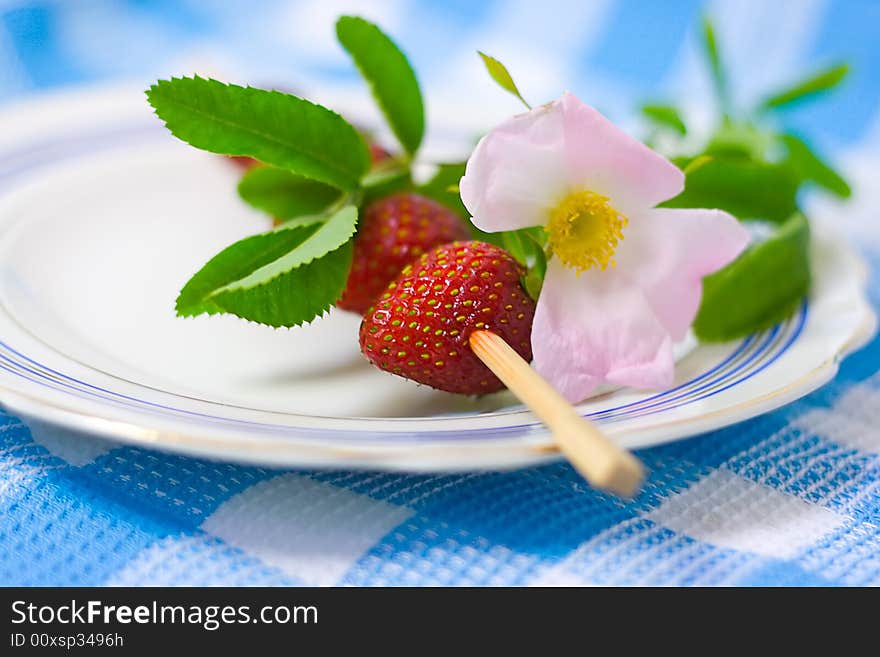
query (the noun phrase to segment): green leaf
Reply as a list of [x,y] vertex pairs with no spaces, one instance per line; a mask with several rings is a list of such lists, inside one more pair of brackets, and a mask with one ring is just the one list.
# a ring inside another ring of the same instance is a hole
[[738,156],[760,161],[764,160],[771,147],[776,145],[776,139],[775,135],[749,122],[740,122],[724,121],[712,135],[704,152],[705,154],[715,156]]
[[516,97],[530,110],[532,109],[530,104],[523,97],[506,67],[498,60],[478,50],[478,53],[482,60],[489,74],[496,83],[502,88]]
[[275,224],[269,232],[278,232],[296,227],[305,226],[310,226],[314,224],[322,224],[326,222],[328,217],[327,212],[317,214],[303,215],[291,218]]
[[687,128],[677,108],[667,105],[646,104],[642,106],[641,110],[644,116],[658,126],[670,129],[682,136],[687,134]]
[[359,17],[343,16],[337,21],[336,28],[338,40],[354,61],[363,76],[370,85],[373,95],[397,138],[406,151],[411,155],[415,154],[421,143],[425,127],[424,106],[417,78],[407,58],[394,42],[375,25]]
[[211,298],[214,293],[229,283],[240,280],[259,268],[287,254],[314,232],[315,228],[301,227],[293,228],[283,227],[276,231],[250,236],[227,247],[206,263],[186,284],[181,291],[176,302],[177,315],[186,317],[207,313],[223,312]]
[[241,198],[252,206],[267,213],[280,220],[319,213],[340,200],[342,193],[339,189],[304,177],[288,171],[269,166],[252,167],[241,179],[238,185],[238,191]]
[[682,172],[687,176],[703,166],[711,162],[714,158],[710,155],[703,154],[693,158],[686,158],[687,162],[682,161]]
[[528,254],[527,252],[529,241],[519,230],[503,231],[501,235],[503,247],[506,250],[523,266],[527,266]]
[[546,256],[544,250],[544,245],[546,241],[546,233],[542,227],[531,227],[522,229],[502,232],[497,234],[501,236],[501,246],[505,249],[527,270],[520,282],[532,298],[536,301],[542,287],[546,269]]
[[540,295],[546,273],[546,256],[542,254],[540,261],[533,267],[528,270],[521,283],[526,291],[533,300],[537,301]]
[[248,320],[274,327],[292,327],[307,323],[327,312],[340,297],[345,287],[352,260],[352,242],[348,241],[341,246],[319,259],[290,271],[254,288],[228,291],[217,296],[214,301],[222,310]]
[[780,136],[788,151],[788,161],[803,179],[813,182],[842,198],[849,198],[852,192],[851,188],[844,178],[813,151],[807,143],[795,135],[788,134]]
[[497,232],[492,233],[483,231],[475,226],[471,221],[468,221],[468,226],[471,232],[472,239],[491,244],[504,248],[503,241],[503,233]]
[[730,104],[727,80],[719,49],[715,32],[712,22],[708,17],[704,16],[702,20],[702,34],[704,51],[708,62],[716,97],[722,112],[725,116],[729,114]]
[[358,132],[339,115],[326,108],[289,94],[227,84],[196,76],[157,81],[147,92],[149,101],[173,135],[194,146],[214,153],[252,157],[263,162],[348,191],[355,190],[371,164],[365,142]]
[[847,76],[850,70],[848,64],[839,64],[822,70],[794,84],[789,87],[766,98],[758,108],[764,110],[772,110],[788,106],[797,102],[803,101],[832,89],[841,83]]
[[765,241],[751,246],[734,262],[703,280],[703,296],[698,314],[693,326],[696,336],[702,341],[722,341],[731,340],[771,326],[789,316],[798,306],[810,288],[809,243],[809,228],[806,218],[801,213],[795,213],[780,225],[774,234]]
[[[800,179],[791,166],[785,163],[775,164],[759,162],[743,158],[715,157],[688,171],[684,190],[679,196],[664,203],[661,207],[700,208],[716,208],[725,210],[742,219],[765,219],[779,223],[787,219],[797,208],[796,197]],[[681,166],[686,163],[678,159],[675,163]]]
[[293,250],[281,257],[260,267],[245,277],[227,284],[219,291],[225,291],[252,288],[266,283],[278,276],[315,260],[338,248],[353,236],[356,228],[358,214],[356,206],[349,205],[334,213],[324,223],[303,227],[311,233]]
[[358,211],[352,206],[347,206],[322,222],[303,225],[284,226],[270,232],[248,237],[226,248],[208,262],[184,287],[177,300],[177,314],[183,317],[202,314],[231,313],[249,320],[277,327],[298,325],[310,321],[327,310],[338,298],[344,287],[351,261],[351,237],[355,231]]
[[500,232],[503,246],[519,263],[528,268],[534,265],[539,253],[543,253],[543,243],[546,231],[541,227],[532,227],[515,230]]
[[528,266],[526,274],[522,281],[522,285],[533,300],[537,301],[541,291],[546,273],[547,263],[546,252],[540,243],[537,249],[534,250]]

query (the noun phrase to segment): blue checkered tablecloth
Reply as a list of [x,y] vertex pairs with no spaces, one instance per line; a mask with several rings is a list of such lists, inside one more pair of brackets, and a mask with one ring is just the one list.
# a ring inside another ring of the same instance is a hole
[[[0,414],[0,584],[5,585],[512,585],[528,584],[747,585],[880,585],[880,341],[876,340],[845,361],[834,383],[776,412],[702,437],[639,452],[652,473],[643,494],[629,504],[593,491],[564,462],[515,472],[423,476],[332,471],[277,471],[183,458],[71,435]],[[482,75],[471,57],[480,46],[508,61],[530,97],[550,99],[567,86],[623,121],[636,101],[685,91],[697,115],[708,99],[708,82],[699,64],[693,29],[704,6],[695,0],[504,1],[267,2],[131,0],[10,1],[0,4],[0,102],[9,103],[43,89],[120,79],[144,82],[182,70],[221,69],[246,79],[285,80],[308,85],[357,83],[332,40],[332,20],[340,11],[359,11],[386,26],[413,57],[431,97],[462,93]],[[871,302],[880,307],[877,273],[880,262],[880,198],[875,181],[880,168],[880,3],[873,0],[721,0],[707,4],[728,48],[735,86],[746,103],[808,64],[850,59],[856,72],[843,90],[828,101],[787,113],[785,123],[815,136],[820,147],[835,154],[854,182],[857,195],[843,211],[821,199],[806,199],[813,211],[836,217],[872,263]]]

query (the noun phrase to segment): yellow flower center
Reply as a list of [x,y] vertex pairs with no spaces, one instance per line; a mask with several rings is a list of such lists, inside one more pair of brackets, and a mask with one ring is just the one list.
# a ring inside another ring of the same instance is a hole
[[548,243],[554,255],[558,257],[562,263],[580,273],[594,267],[604,270],[610,265],[614,267],[616,263],[612,259],[619,242],[623,239],[623,230],[627,225],[628,219],[610,205],[608,198],[590,191],[578,191],[569,194],[551,212],[545,230],[548,234]]

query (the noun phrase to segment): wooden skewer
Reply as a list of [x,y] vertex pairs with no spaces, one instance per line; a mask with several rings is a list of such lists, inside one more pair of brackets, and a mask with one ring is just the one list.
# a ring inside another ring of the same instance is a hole
[[474,331],[468,339],[472,350],[489,369],[527,406],[549,427],[560,450],[592,486],[626,497],[631,497],[638,491],[644,478],[644,468],[638,459],[613,443],[591,422],[577,413],[574,407],[566,400],[499,336],[489,331]]

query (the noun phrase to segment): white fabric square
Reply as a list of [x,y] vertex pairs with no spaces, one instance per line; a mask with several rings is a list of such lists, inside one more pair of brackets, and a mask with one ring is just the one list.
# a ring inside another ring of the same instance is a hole
[[670,497],[646,517],[674,531],[717,546],[779,558],[790,558],[845,522],[844,518],[822,507],[810,504],[796,497],[741,477],[723,468],[711,473],[688,489]]
[[[0,449],[0,499],[13,498],[21,494],[27,494],[37,480],[50,469],[57,469],[64,466],[52,463],[52,459],[46,454],[28,454],[26,442],[6,448]],[[26,426],[20,422],[12,422],[0,426],[0,433],[20,430]]]
[[116,443],[77,432],[37,420],[29,420],[27,424],[33,440],[42,446],[55,456],[74,466],[82,466],[92,462],[97,458],[117,447]]
[[410,509],[394,506],[296,474],[286,474],[257,484],[224,502],[201,525],[205,531],[257,558],[308,584],[334,585],[350,567],[386,533],[412,515]]
[[632,518],[600,532],[557,564],[543,571],[531,584],[538,586],[640,585],[644,586],[665,585],[732,585],[749,570],[757,567],[765,561],[764,557],[748,553],[724,554],[719,547],[682,535],[645,518]]
[[820,435],[838,444],[865,452],[880,453],[880,426],[877,422],[877,413],[880,409],[880,390],[869,385],[859,384],[851,387],[838,398],[830,409],[822,408],[813,409],[795,418],[792,422],[792,426],[808,431],[815,435]]
[[105,582],[104,586],[271,586],[288,583],[297,584],[296,580],[284,582],[277,570],[267,566],[256,558],[247,558],[238,551],[220,540],[200,533],[196,536],[182,535],[166,537],[146,548]]

